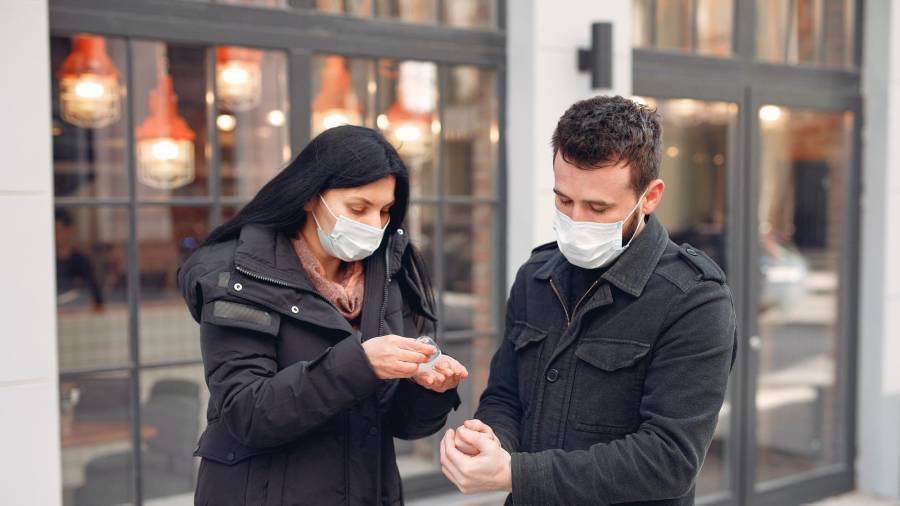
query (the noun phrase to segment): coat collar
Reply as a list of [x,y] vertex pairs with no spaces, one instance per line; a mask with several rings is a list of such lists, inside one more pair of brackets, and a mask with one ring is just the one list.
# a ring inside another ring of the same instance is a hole
[[[606,271],[601,278],[625,292],[636,297],[640,296],[665,249],[669,239],[666,231],[655,215],[651,214],[648,218],[643,231],[636,237],[628,248]],[[565,275],[571,265],[557,248],[549,259],[534,273],[534,278],[540,280],[562,280],[569,279]]]
[[[254,224],[242,227],[234,257],[234,263],[236,267],[280,281],[294,287],[306,290],[314,290],[300,264],[289,238],[281,232]],[[389,236],[386,235],[380,250],[364,261],[367,268],[372,260],[384,256],[387,260],[388,273],[392,276],[399,270],[402,256],[409,242],[404,229],[398,229]]]

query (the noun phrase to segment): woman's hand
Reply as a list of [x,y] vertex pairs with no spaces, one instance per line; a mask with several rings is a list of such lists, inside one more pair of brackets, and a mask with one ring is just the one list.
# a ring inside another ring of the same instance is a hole
[[441,393],[454,388],[464,379],[468,377],[468,372],[466,368],[456,360],[446,354],[442,354],[435,363],[433,368],[419,372],[412,377],[422,387]]
[[386,335],[369,339],[363,342],[362,346],[372,368],[379,379],[392,379],[409,378],[417,373],[419,364],[427,362],[436,350],[433,346],[421,343],[413,339],[395,335]]

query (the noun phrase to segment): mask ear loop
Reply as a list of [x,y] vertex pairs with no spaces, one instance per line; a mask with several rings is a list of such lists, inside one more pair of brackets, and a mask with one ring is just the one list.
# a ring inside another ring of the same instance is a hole
[[[319,195],[318,195],[320,199],[325,206],[328,212],[337,220],[337,216],[333,213],[325,200],[320,193]],[[317,217],[314,211],[311,213],[318,228],[325,232],[325,230],[318,221]]]
[[[644,215],[643,211],[639,211],[639,217],[636,226],[635,231],[631,235],[628,242],[622,248],[628,247],[638,234],[645,224],[644,221]],[[644,198],[649,190],[649,187],[639,198],[635,206],[629,214],[629,215],[635,211],[641,209],[641,202]]]

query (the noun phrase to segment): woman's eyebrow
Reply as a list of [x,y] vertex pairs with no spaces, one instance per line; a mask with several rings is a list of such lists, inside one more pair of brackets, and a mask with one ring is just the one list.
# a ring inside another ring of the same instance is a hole
[[[357,195],[358,196],[353,196],[348,198],[348,200],[353,201],[355,200],[367,205],[375,207],[375,203],[369,199],[365,197]],[[392,200],[388,203],[384,206],[392,206],[395,202],[395,200]]]

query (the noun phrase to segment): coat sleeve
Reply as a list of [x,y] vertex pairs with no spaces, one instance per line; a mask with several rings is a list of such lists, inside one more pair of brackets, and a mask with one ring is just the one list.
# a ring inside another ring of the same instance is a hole
[[243,445],[253,448],[275,447],[292,441],[325,423],[341,411],[372,394],[380,384],[365,355],[358,334],[348,336],[312,360],[297,362],[278,371],[276,356],[277,323],[270,324],[277,315],[246,305],[227,307],[238,319],[217,318],[213,302],[204,306],[200,329],[202,358],[211,399],[227,429]]
[[[387,415],[388,420],[394,436],[401,439],[420,439],[436,433],[444,426],[451,410],[457,409],[461,402],[456,388],[440,393],[424,388],[410,379],[398,380],[398,386]],[[407,306],[404,310],[404,336],[423,335],[434,335],[434,323],[425,317],[416,317]]]
[[713,435],[719,411],[723,403],[735,344],[735,315],[727,285],[707,281],[697,285],[673,305],[648,367],[640,409],[642,423],[636,432],[618,440],[594,445],[582,451],[549,450],[535,453],[513,453],[512,458],[513,503],[525,505],[544,504],[609,504],[675,498],[687,494],[694,483]]
[[523,290],[524,288],[523,271],[521,269],[512,288],[507,304],[504,337],[499,348],[495,353],[491,361],[488,385],[481,397],[475,417],[490,426],[499,439],[503,448],[509,452],[517,452],[519,447],[521,421],[523,412],[518,389],[518,374],[517,357],[513,342],[515,336],[520,329],[517,322],[523,321],[517,310],[525,305]]

